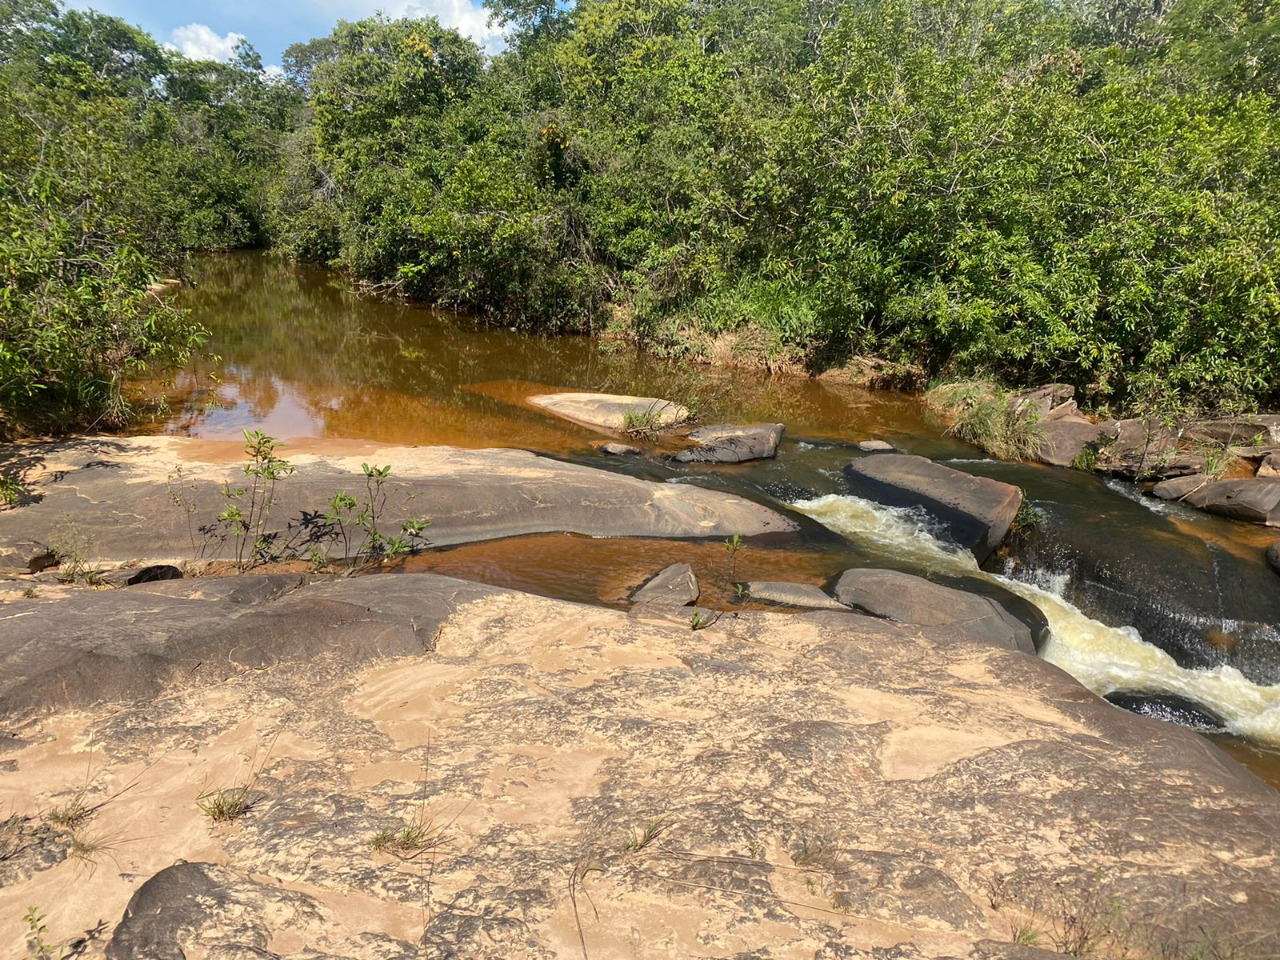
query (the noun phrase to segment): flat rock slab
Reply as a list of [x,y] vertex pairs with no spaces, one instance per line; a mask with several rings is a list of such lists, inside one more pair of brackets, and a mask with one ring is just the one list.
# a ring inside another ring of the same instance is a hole
[[[236,672],[215,685],[175,673],[155,695],[78,709],[6,729],[0,791],[23,845],[0,864],[0,917],[19,919],[31,904],[48,904],[48,942],[68,940],[104,921],[91,955],[108,957],[459,958],[518,960],[588,957],[742,957],[934,960],[1027,960],[1036,955],[1008,942],[1015,925],[1050,931],[1066,910],[1139,931],[1152,950],[1205,928],[1274,958],[1280,899],[1280,795],[1194,733],[1117,710],[1044,661],[989,646],[954,642],[953,632],[831,612],[726,614],[702,629],[490,588],[468,599],[455,579],[403,574],[306,585],[254,606],[235,621],[244,650],[271,648],[279,620],[303,616],[306,603],[370,608],[380,621],[431,640],[406,654],[356,664],[337,652]],[[110,860],[94,871],[68,854],[67,833],[40,815],[82,792],[95,811],[87,835],[111,838]],[[245,784],[252,767],[251,808],[231,825],[211,825],[196,806],[202,792]],[[25,924],[0,923],[0,956],[26,956]],[[418,824],[422,845],[378,853],[373,836],[401,837]],[[67,622],[81,597],[42,610],[49,623]],[[138,658],[148,656],[152,624],[137,616]],[[112,594],[145,598],[136,586]]]
[[653,604],[679,607],[695,603],[700,595],[699,584],[690,564],[686,563],[678,563],[665,568],[634,592],[630,599],[635,603]]
[[894,445],[886,441],[877,439],[859,441],[856,446],[864,452],[896,452]]
[[1201,510],[1234,519],[1272,526],[1280,526],[1280,478],[1251,478],[1231,480],[1208,481],[1203,477],[1190,477],[1164,481],[1156,485],[1152,492],[1161,499],[1180,501]]
[[847,606],[833,599],[815,585],[804,583],[765,581],[752,581],[747,584],[748,595],[753,599],[783,605],[809,609],[848,610]]
[[1042,421],[1037,425],[1043,438],[1035,456],[1040,461],[1051,465],[1063,467],[1070,466],[1087,448],[1094,447],[1105,434],[1105,427],[1078,416],[1066,416]]
[[566,392],[528,396],[528,402],[551,413],[577,423],[614,432],[622,432],[630,427],[642,425],[647,428],[660,429],[675,426],[688,420],[690,414],[687,408],[672,401],[656,398],[590,393]]
[[950,628],[963,637],[1034,655],[1043,624],[1029,624],[992,598],[955,589],[898,571],[875,569],[851,569],[842,574],[833,591],[838,601],[874,615],[907,623]]
[[1204,457],[1183,448],[1177,431],[1154,418],[1120,420],[1109,426],[1097,463],[1097,469],[1101,472],[1131,480],[1173,478],[1203,473],[1205,469]]
[[691,431],[687,436],[699,446],[678,452],[673,458],[679,462],[701,462],[734,463],[775,457],[785,429],[783,423],[769,424],[733,425],[724,424],[707,426]]
[[1016,517],[1022,502],[1022,491],[1017,487],[987,478],[976,477],[917,456],[901,454],[880,454],[854,461],[844,469],[856,490],[880,502],[895,506],[920,506],[942,522],[952,540],[972,550],[979,563],[984,562],[1004,538]]
[[[290,458],[287,445],[278,450],[298,471],[277,484],[265,531],[272,557],[309,556],[313,550],[330,559],[355,554],[363,534],[349,527],[346,539],[323,518],[333,494],[344,490],[360,500],[366,495],[361,463],[392,466],[378,529],[386,536],[397,535],[404,520],[427,516],[431,524],[413,546],[447,545],[536,533],[571,532],[594,536],[694,538],[795,531],[797,525],[778,513],[742,498],[689,485],[657,483],[548,459],[521,450],[466,450],[448,447],[392,447],[375,449],[363,457],[300,455]],[[177,438],[132,438],[73,442],[52,446],[46,454],[47,469],[31,486],[38,502],[0,513],[0,566],[22,568],[61,542],[76,542],[85,562],[115,564],[138,560],[227,559],[236,557],[236,538],[216,518],[227,505],[223,485],[246,483],[238,455],[229,464],[201,461],[210,445]]]

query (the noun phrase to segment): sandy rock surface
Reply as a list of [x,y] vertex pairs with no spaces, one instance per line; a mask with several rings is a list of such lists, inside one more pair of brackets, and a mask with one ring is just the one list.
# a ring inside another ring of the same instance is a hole
[[[275,625],[321,603],[364,609],[369,626],[335,631],[303,658],[225,659],[217,674],[156,669],[157,686],[147,697],[42,712],[15,705],[1,717],[0,780],[0,956],[24,956],[20,917],[32,904],[45,914],[50,942],[93,931],[86,957],[471,958],[1033,958],[1053,955],[1010,943],[1016,931],[1036,931],[1039,947],[1052,947],[1078,922],[1118,924],[1147,946],[1211,934],[1237,957],[1275,957],[1280,906],[1280,796],[1195,734],[1115,709],[1042,660],[938,632],[841,613],[724,615],[695,632],[684,615],[591,608],[432,576],[387,576],[317,582],[276,594],[241,577],[199,601],[228,608],[235,590],[246,589],[236,623],[244,649],[272,645]],[[215,825],[198,808],[217,790],[242,790],[251,806],[234,821]],[[7,604],[9,616],[30,606],[55,623],[83,600],[72,597]],[[155,636],[109,654],[152,664]],[[369,651],[375,630],[422,648]],[[147,610],[159,594],[133,586],[116,592]],[[90,813],[69,827],[54,815],[78,800]],[[148,636],[146,612],[136,618],[138,637]]]
[[528,402],[553,414],[578,423],[615,432],[624,431],[630,424],[656,429],[674,426],[688,420],[690,415],[688,408],[675,402],[659,398],[576,392],[551,393],[528,396]]

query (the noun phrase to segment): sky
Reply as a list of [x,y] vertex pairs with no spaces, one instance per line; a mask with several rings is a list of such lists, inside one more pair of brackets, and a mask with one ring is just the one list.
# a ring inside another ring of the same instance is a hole
[[246,38],[257,49],[266,65],[279,65],[283,49],[294,42],[327,35],[339,19],[357,20],[380,11],[392,17],[436,16],[444,25],[454,27],[491,51],[498,50],[502,41],[500,31],[487,25],[488,15],[478,2],[467,0],[189,0],[185,2],[166,2],[162,0],[71,0],[67,6],[91,8],[120,18],[147,31],[160,42],[169,44],[194,59],[227,59],[241,38]]

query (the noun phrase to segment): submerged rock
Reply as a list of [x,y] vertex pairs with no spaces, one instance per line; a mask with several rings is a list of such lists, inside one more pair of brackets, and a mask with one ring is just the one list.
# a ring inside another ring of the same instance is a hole
[[789,606],[812,609],[843,610],[849,609],[846,605],[831,598],[817,586],[805,583],[766,581],[752,581],[747,584],[747,592],[752,599]]
[[[58,892],[47,939],[72,937],[104,920],[93,948],[114,959],[164,956],[386,958],[421,956],[511,960],[589,957],[804,957],[1025,960],[1033,955],[1006,941],[1052,890],[1054,911],[1100,912],[1158,944],[1184,930],[1211,929],[1276,956],[1278,794],[1194,733],[1115,710],[1049,663],[990,646],[955,642],[950,627],[910,627],[842,612],[726,614],[701,630],[429,575],[344,578],[301,587],[225,623],[260,660],[286,626],[314,606],[338,605],[377,624],[329,629],[310,657],[231,671],[218,684],[183,669],[167,673],[156,695],[94,707],[90,701],[36,727],[7,712],[0,796],[34,814],[85,787],[85,743],[93,742],[92,829],[112,838],[110,868],[92,870],[49,845],[28,845],[4,862],[0,917],[15,917]],[[131,638],[111,655],[146,662],[156,647],[148,594],[134,587],[101,595],[136,602]],[[6,629],[0,636],[9,702],[35,700],[25,659],[36,652]],[[196,805],[200,793],[249,783],[252,806],[230,825],[213,825]],[[377,631],[419,640],[374,662],[352,656]],[[25,925],[0,927],[0,956],[25,956]],[[63,623],[87,595],[41,607],[41,619]],[[215,650],[189,647],[194,662]],[[991,908],[993,888],[1008,904]]]
[[1266,560],[1271,569],[1280,575],[1280,540],[1270,546],[1266,553]]
[[1175,694],[1117,691],[1104,696],[1107,701],[1130,712],[1153,719],[1177,724],[1203,732],[1221,733],[1227,730],[1226,721],[1217,713],[1190,699]]
[[672,401],[657,398],[591,393],[566,392],[529,396],[529,402],[554,414],[581,424],[617,432],[629,430],[657,430],[677,425],[688,420],[690,414],[687,408]]
[[665,568],[649,580],[630,596],[633,603],[647,603],[670,606],[683,606],[695,603],[700,595],[699,584],[690,564],[686,563],[678,563]]
[[844,471],[856,489],[883,503],[895,506],[920,506],[942,522],[952,540],[972,550],[979,563],[985,561],[1007,534],[1022,504],[1022,491],[1017,487],[984,477],[976,477],[920,457],[902,454],[882,454],[853,461]]
[[642,451],[638,448],[632,445],[615,442],[606,442],[594,445],[596,450],[611,456],[635,456],[640,455]]
[[858,441],[857,448],[864,452],[897,452],[897,448],[887,441],[877,439]]
[[702,427],[689,433],[688,438],[696,442],[699,446],[678,452],[673,458],[679,462],[708,462],[735,463],[774,457],[785,430],[783,423],[770,424],[730,425],[725,424]]
[[840,576],[833,591],[839,601],[874,615],[906,623],[951,628],[963,637],[1035,655],[1037,644],[1047,626],[1042,617],[1036,621],[1023,604],[1024,620],[992,598],[951,588],[899,571],[875,569],[850,569]]

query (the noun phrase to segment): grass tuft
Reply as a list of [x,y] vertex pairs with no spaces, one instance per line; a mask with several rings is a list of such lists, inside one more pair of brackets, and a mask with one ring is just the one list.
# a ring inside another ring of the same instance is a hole
[[251,794],[251,783],[236,787],[206,791],[196,798],[197,807],[214,823],[228,823],[236,821],[248,813],[257,802],[257,798]]
[[619,849],[621,853],[633,853],[641,851],[649,846],[664,832],[672,825],[673,821],[663,816],[649,821],[639,831],[633,830],[630,836]]
[[1012,396],[994,384],[982,381],[944,384],[933,388],[925,394],[925,406],[934,414],[949,420],[948,434],[970,442],[999,459],[1023,461],[1036,458],[1044,444],[1044,432],[1033,412],[1017,407]]

